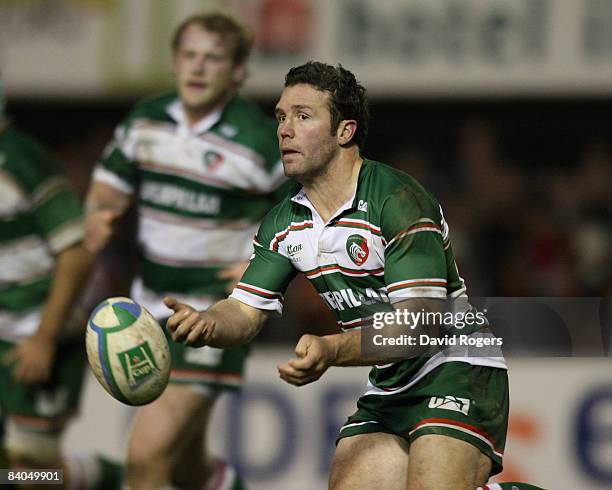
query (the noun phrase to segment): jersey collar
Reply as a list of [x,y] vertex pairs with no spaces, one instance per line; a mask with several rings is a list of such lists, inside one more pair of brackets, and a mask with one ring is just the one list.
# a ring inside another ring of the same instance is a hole
[[196,134],[202,134],[211,129],[221,118],[225,106],[220,107],[200,120],[195,126],[190,129],[187,122],[187,117],[181,101],[178,98],[167,107],[166,112],[178,123],[179,131],[182,132]]
[[[367,202],[366,197],[361,196],[360,192],[364,186],[363,182],[366,176],[370,172],[371,161],[364,158],[359,173],[356,191],[347,201],[344,205],[342,205],[330,219],[330,223],[332,221],[346,211],[358,208],[361,202]],[[291,198],[291,201],[310,209],[312,213],[318,214],[312,203],[308,198],[306,192],[302,186],[297,193]]]
[[[297,203],[310,209],[313,216],[317,216],[320,218],[319,214],[316,210],[314,206],[307,196],[303,188],[301,188],[298,193],[291,198],[292,201]],[[331,222],[344,212],[352,208],[355,200],[355,194],[349,198],[345,204],[340,207],[330,219],[328,222]]]

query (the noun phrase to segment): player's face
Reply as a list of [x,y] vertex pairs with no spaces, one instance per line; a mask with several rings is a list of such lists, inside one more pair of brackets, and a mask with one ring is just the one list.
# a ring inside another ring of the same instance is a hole
[[299,181],[308,180],[323,174],[328,167],[330,162],[338,153],[340,148],[335,135],[331,131],[331,122],[329,106],[329,93],[320,91],[308,84],[299,84],[284,88],[275,110],[278,123],[277,133],[285,174]]
[[181,37],[181,42],[174,54],[173,69],[176,79],[178,92],[184,107],[191,117],[202,117],[212,110],[221,102],[232,94],[244,76],[244,65],[234,65],[232,58],[232,46],[217,33],[208,31],[196,24],[192,24],[185,29]]

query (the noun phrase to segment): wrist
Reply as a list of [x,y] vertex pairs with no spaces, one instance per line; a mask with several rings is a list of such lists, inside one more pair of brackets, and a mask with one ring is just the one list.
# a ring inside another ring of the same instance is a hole
[[336,366],[338,361],[340,352],[340,339],[338,335],[330,335],[326,336],[323,336],[322,339],[325,343],[327,347],[328,358],[330,366]]

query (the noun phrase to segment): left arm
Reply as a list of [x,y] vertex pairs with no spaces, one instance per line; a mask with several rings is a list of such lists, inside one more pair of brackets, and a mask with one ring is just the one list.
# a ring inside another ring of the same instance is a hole
[[[296,358],[278,366],[280,377],[288,383],[300,386],[315,381],[321,377],[330,366],[366,366],[399,361],[425,354],[427,350],[417,343],[413,346],[404,346],[400,349],[392,351],[380,349],[375,353],[366,355],[361,351],[362,339],[362,329],[325,336],[302,335],[295,349]],[[427,311],[442,312],[444,307],[444,301],[440,300],[422,298],[405,300],[394,304],[396,310],[412,312]],[[416,335],[426,332],[430,336],[438,336],[440,331],[439,325],[418,325],[414,328],[407,330],[407,325],[397,324],[391,324],[384,327],[384,334],[388,337],[411,333]]]
[[84,248],[83,243],[80,242],[65,249],[58,254],[56,268],[53,281],[44,307],[41,322],[35,334],[26,339],[9,352],[5,358],[6,362],[15,362],[13,374],[16,381],[28,383],[44,382],[48,379],[55,356],[59,336],[63,324],[69,316],[72,307],[77,299],[91,269],[94,257]]

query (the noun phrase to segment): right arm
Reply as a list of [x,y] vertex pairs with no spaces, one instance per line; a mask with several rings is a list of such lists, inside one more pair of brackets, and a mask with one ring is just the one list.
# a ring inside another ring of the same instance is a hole
[[201,312],[170,297],[165,298],[165,305],[175,312],[167,321],[167,328],[174,341],[198,348],[205,345],[224,348],[246,344],[256,336],[271,315],[282,313],[283,294],[291,280],[297,272],[288,258],[269,244],[279,231],[276,222],[274,209],[264,220],[254,241],[254,253],[244,274],[229,298],[218,302],[205,311]]
[[127,211],[133,198],[133,193],[138,181],[138,166],[133,152],[134,142],[130,135],[130,116],[126,121],[116,128],[113,139],[105,149],[93,172],[91,184],[85,202],[86,220],[85,224],[86,228],[85,247],[93,254],[99,253],[109,242],[113,234],[113,222]]
[[233,298],[229,298],[218,302],[205,311],[199,312],[188,305],[178,302],[174,297],[166,297],[165,304],[175,312],[168,320],[166,325],[174,341],[183,343],[188,346],[199,347],[206,345],[222,348],[238,346],[250,342],[257,334],[272,314],[272,312],[255,308]]
[[84,242],[86,249],[93,254],[97,254],[107,245],[111,238],[113,233],[113,222],[125,213],[129,206],[131,201],[131,196],[116,188],[106,183],[94,181],[89,189],[86,202],[85,238]]

